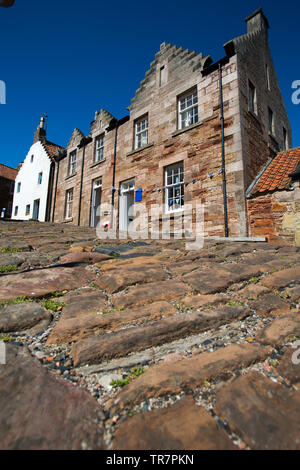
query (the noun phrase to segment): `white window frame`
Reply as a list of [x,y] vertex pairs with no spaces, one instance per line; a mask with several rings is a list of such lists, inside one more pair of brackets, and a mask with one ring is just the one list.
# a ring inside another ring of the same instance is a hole
[[[164,185],[165,193],[165,212],[168,213],[179,212],[184,210],[184,165],[182,161],[175,164],[168,166],[164,168],[164,175],[165,187]],[[170,204],[171,201],[175,201],[175,208],[174,203]],[[179,200],[177,204],[176,202],[177,198]],[[178,194],[174,195],[175,191]]]
[[70,189],[66,191],[66,212],[65,219],[68,220],[72,219],[73,207],[73,188],[70,188]]
[[69,176],[74,175],[76,170],[77,156],[77,151],[75,150],[69,154]]
[[146,115],[139,119],[135,122],[135,149],[138,149],[143,147],[148,144],[148,115]]
[[178,97],[178,130],[183,129],[188,127],[198,122],[199,117],[198,116],[198,98],[197,89],[195,88],[188,92],[183,95]]
[[97,136],[95,140],[95,163],[104,160],[104,134]]
[[43,172],[40,172],[38,175],[38,185],[41,185],[42,183]]

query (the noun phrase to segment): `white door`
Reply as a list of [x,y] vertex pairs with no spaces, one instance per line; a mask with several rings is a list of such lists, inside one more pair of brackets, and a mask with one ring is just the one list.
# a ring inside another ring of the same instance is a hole
[[92,200],[91,217],[91,226],[95,228],[98,224],[100,220],[100,213],[101,197],[102,183],[101,179],[94,181],[93,186]]
[[122,183],[121,182],[120,191],[119,214],[119,230],[124,231],[133,230],[134,216],[134,180],[129,180]]

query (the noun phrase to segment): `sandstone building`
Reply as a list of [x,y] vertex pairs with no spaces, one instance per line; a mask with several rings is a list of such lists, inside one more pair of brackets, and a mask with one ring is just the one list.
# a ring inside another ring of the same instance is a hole
[[0,213],[5,217],[11,218],[14,189],[15,179],[17,174],[17,170],[2,164],[0,164]]
[[[55,164],[54,187],[51,208],[51,221],[86,226],[96,226],[100,220],[110,220],[110,209],[104,209],[107,203],[115,207],[117,228],[124,230],[132,228],[135,211],[142,203],[149,211],[154,204],[164,206],[158,220],[160,224],[167,217],[171,216],[171,223],[175,223],[187,203],[200,202],[205,205],[205,236],[224,235],[228,231],[229,236],[246,236],[250,234],[247,208],[246,191],[268,160],[280,151],[290,148],[292,144],[290,125],[276,75],[268,43],[268,21],[260,8],[246,19],[247,31],[245,35],[233,39],[225,44],[225,56],[214,64],[210,56],[183,49],[174,45],[162,43],[156,55],[129,106],[129,115],[118,121],[106,109],[96,113],[88,136],[84,136],[80,129],[75,129],[68,144],[67,151]],[[150,226],[158,223],[149,214],[148,221]]]

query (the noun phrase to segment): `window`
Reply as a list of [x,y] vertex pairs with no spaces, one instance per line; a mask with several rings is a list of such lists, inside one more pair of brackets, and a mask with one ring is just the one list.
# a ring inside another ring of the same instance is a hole
[[31,164],[34,160],[34,155],[31,155],[30,163],[31,161]]
[[198,104],[197,91],[195,88],[194,90],[184,95],[178,99],[178,128],[183,129],[193,124],[198,122]]
[[28,216],[30,213],[30,204],[28,204],[27,206],[26,204],[25,215],[26,216]]
[[159,86],[160,86],[164,85],[167,81],[167,75],[166,68],[165,66],[161,66],[160,68],[159,77]]
[[165,168],[165,196],[166,212],[171,212],[175,211],[182,210],[184,205],[184,174],[183,161],[178,164],[172,165]]
[[254,113],[257,114],[257,102],[256,93],[256,89],[253,84],[249,81],[249,85],[248,83],[249,89],[249,99],[248,103],[249,107],[249,110]]
[[42,182],[42,177],[43,173],[41,171],[38,176],[38,184],[40,185]]
[[66,212],[65,210],[66,215],[66,219],[71,219],[72,217],[73,198],[73,188],[66,191]]
[[268,109],[268,116],[269,128],[269,132],[274,135],[274,116],[273,112],[269,107]]
[[266,76],[267,88],[270,92],[271,88],[270,83],[270,78],[269,67],[266,63]]
[[71,153],[69,157],[69,175],[73,175],[75,172],[76,168],[76,164],[77,152],[75,151]]
[[17,185],[17,193],[20,193],[21,189],[21,183],[20,181]]
[[283,127],[283,147],[284,149],[288,149],[288,145],[287,132],[285,127]]
[[15,206],[14,212],[14,216],[17,216],[18,214],[18,206]]
[[104,135],[100,136],[99,135],[96,139],[95,152],[95,162],[98,162],[104,159]]
[[141,148],[142,147],[148,144],[148,116],[142,118],[135,122],[135,149]]

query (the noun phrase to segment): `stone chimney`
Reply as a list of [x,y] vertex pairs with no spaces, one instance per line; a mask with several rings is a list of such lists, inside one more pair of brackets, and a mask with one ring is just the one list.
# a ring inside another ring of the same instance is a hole
[[252,33],[257,31],[264,30],[267,34],[267,30],[269,29],[269,24],[267,19],[264,14],[262,9],[260,8],[257,10],[245,19],[245,21],[247,24],[247,33]]
[[45,118],[43,117],[40,118],[40,123],[35,132],[34,135],[33,143],[35,143],[39,141],[45,141],[46,137],[45,122]]

